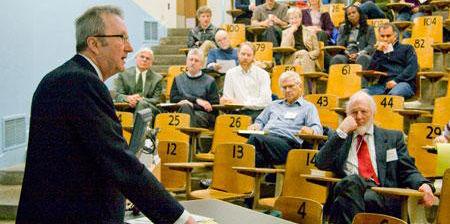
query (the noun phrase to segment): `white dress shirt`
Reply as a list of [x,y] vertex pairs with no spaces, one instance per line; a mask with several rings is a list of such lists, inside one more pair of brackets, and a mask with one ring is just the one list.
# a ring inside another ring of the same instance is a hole
[[256,110],[262,109],[268,105],[272,100],[271,95],[270,78],[268,73],[264,70],[252,64],[250,68],[246,73],[243,68],[239,65],[231,69],[226,72],[224,84],[223,95],[228,98],[232,98],[242,104],[247,105],[246,108]]

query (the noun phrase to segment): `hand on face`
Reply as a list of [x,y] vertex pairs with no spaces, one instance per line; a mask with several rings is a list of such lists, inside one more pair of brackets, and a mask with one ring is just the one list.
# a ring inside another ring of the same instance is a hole
[[347,116],[341,123],[338,128],[339,129],[344,132],[347,133],[349,133],[357,129],[358,125],[357,125],[356,121],[353,116]]

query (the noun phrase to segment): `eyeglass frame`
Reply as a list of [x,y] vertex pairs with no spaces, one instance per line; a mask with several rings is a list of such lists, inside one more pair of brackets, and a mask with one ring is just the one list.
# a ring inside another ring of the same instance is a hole
[[112,37],[120,37],[122,39],[123,43],[127,42],[129,40],[129,36],[124,34],[117,34],[113,35],[95,35],[91,37],[105,37],[103,38]]

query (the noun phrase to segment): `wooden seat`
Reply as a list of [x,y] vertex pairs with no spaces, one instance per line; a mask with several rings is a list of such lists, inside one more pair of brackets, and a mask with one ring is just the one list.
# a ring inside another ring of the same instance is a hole
[[[326,199],[327,193],[326,187],[321,186],[308,182],[307,182],[305,178],[301,177],[301,174],[310,174],[312,169],[317,169],[314,164],[315,155],[319,151],[315,150],[298,149],[294,149],[289,151],[286,164],[285,172],[285,176],[280,197],[281,196],[302,197],[302,198],[311,199],[320,203],[324,203]],[[273,207],[276,200],[276,198],[264,198],[259,200],[259,204],[266,206]]]
[[323,206],[318,202],[309,199],[297,197],[286,197],[282,196],[276,200],[274,208],[282,212],[282,218],[293,222],[302,224],[317,223],[319,224],[322,223],[322,214]]
[[277,65],[273,67],[273,70],[271,76],[271,86],[272,94],[278,95],[276,96],[281,99],[284,98],[283,92],[282,91],[279,85],[279,81],[278,81],[281,74],[286,71],[294,71],[300,75],[303,71],[302,67],[299,65],[295,66],[291,65]]
[[165,76],[166,82],[166,88],[164,93],[165,97],[166,100],[170,99],[170,93],[174,78],[178,75],[184,73],[182,72],[186,72],[187,70],[185,65],[177,65],[175,66],[171,66],[169,67],[167,75]]
[[273,63],[273,43],[271,42],[252,42],[253,45],[255,49],[255,52],[254,57],[256,61],[267,63],[267,65],[271,67]]
[[[167,163],[175,163],[188,162],[189,153],[188,144],[187,142],[175,141],[159,141],[158,146],[158,155],[160,156],[162,164]],[[166,166],[161,166],[161,182],[167,190],[172,191],[182,191],[185,189],[186,179],[185,173],[179,171],[171,170]]]
[[156,138],[160,141],[174,141],[189,142],[189,136],[176,129],[182,127],[189,127],[190,123],[190,117],[188,114],[178,113],[161,113],[156,116],[154,128],[159,128],[159,132],[157,134]]
[[321,11],[323,12],[327,12],[329,13],[334,26],[338,28],[340,24],[344,22],[345,18],[345,4],[340,3],[336,3],[336,4],[325,4],[321,6]]
[[223,143],[233,142],[238,143],[243,143],[247,142],[247,139],[237,134],[237,131],[243,129],[247,129],[247,127],[251,125],[251,117],[246,115],[232,114],[222,114],[224,115],[219,115],[216,119],[214,132],[213,136],[213,140],[210,152],[206,153],[196,153],[195,158],[202,161],[213,161],[214,159],[215,148],[219,145]]
[[435,99],[433,114],[432,123],[444,126],[447,124],[450,119],[450,98],[448,95],[447,97],[443,97]]
[[440,194],[440,201],[437,214],[437,218],[436,223],[447,223],[450,219],[450,212],[449,214],[450,208],[450,169],[447,169],[444,173],[441,191]]
[[339,115],[332,110],[330,109],[338,107],[338,97],[334,95],[326,94],[310,94],[310,95],[303,96],[306,100],[314,104],[316,107],[318,111],[320,120],[322,125],[335,129],[338,127],[339,121]]
[[432,154],[423,149],[422,150],[422,146],[431,145],[433,144],[433,139],[442,134],[443,128],[441,125],[426,123],[415,123],[410,126],[408,137],[407,147],[410,155],[415,158],[415,163],[420,172],[426,177],[436,177],[437,158],[436,154]]
[[243,24],[223,24],[222,27],[225,31],[227,31],[231,44],[232,47],[236,47],[241,43],[245,41],[246,37],[245,29],[245,25]]
[[226,11],[228,15],[229,14],[231,16],[233,21],[234,21],[236,17],[244,13],[245,12],[240,9],[236,9],[235,7],[234,0],[231,0],[230,3],[230,7],[231,9]]
[[375,113],[374,120],[376,124],[383,128],[397,130],[403,132],[403,122],[404,120],[402,116],[393,110],[398,109],[403,109],[404,98],[400,96],[384,95],[374,95],[373,98],[376,104],[376,109],[377,113]]
[[411,37],[414,38],[431,38],[434,43],[442,43],[443,39],[443,17],[441,16],[423,16],[415,18],[413,27],[412,28],[412,32]]
[[348,98],[356,92],[361,89],[361,78],[355,73],[362,70],[362,66],[358,64],[335,64],[330,66],[329,71],[329,76],[328,78],[326,94],[330,94],[338,96],[340,98]]
[[216,198],[222,200],[235,200],[233,199],[249,197],[254,187],[254,182],[253,178],[243,175],[232,169],[233,166],[248,167],[255,167],[255,153],[254,146],[243,143],[225,143],[217,145],[215,153],[215,158],[213,168],[212,181],[211,185],[208,189],[195,191],[187,191],[187,198],[197,199]]
[[408,223],[404,221],[395,217],[394,217],[387,215],[371,213],[359,213],[355,215],[355,216],[352,223],[355,224],[402,224],[406,224]]
[[118,118],[121,123],[122,127],[122,133],[128,144],[130,142],[132,131],[133,124],[134,120],[133,117],[133,113],[130,112],[116,111],[116,114]]
[[389,23],[389,19],[368,19],[367,21],[368,25],[373,26],[375,33],[376,38],[379,42],[380,40],[380,39],[378,31],[378,27],[383,24],[388,23]]

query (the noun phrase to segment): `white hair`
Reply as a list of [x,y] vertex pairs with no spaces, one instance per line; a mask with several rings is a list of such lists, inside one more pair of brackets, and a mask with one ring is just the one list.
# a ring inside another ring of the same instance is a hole
[[203,53],[200,49],[196,48],[191,48],[193,49],[190,49],[187,55],[187,59],[188,58],[192,55],[197,55],[200,59],[201,61],[205,60],[203,58]]
[[293,71],[286,71],[281,74],[279,78],[279,86],[281,86],[282,82],[288,79],[292,79],[296,84],[303,86],[303,82],[298,73],[297,73]]
[[367,93],[366,92],[361,90],[352,95],[346,105],[346,112],[348,116],[350,113],[350,111],[353,105],[354,104],[358,101],[360,101],[367,102],[372,113],[372,118],[376,112],[376,106],[375,102],[371,96]]
[[145,52],[151,53],[150,54],[152,58],[153,60],[154,58],[154,54],[152,50],[148,47],[143,47],[139,49],[135,55],[136,58],[140,53]]

